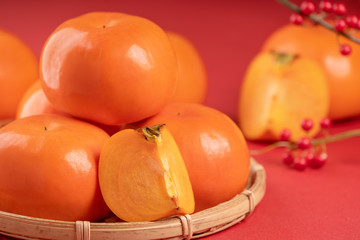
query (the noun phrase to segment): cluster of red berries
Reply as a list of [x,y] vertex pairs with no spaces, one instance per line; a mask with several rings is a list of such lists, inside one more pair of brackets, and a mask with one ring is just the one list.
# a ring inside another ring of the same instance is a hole
[[[360,30],[360,18],[356,15],[353,14],[347,15],[347,9],[345,4],[341,2],[334,3],[328,0],[324,0],[320,1],[318,11],[317,11],[316,6],[314,2],[309,0],[304,0],[300,5],[301,13],[293,13],[290,17],[290,22],[297,25],[301,25],[304,21],[304,17],[314,13],[317,13],[319,18],[320,17],[322,18],[331,16],[335,17],[334,28],[338,33],[343,33],[350,29]],[[345,55],[349,55],[352,50],[349,44],[340,44],[340,50],[341,54]]]
[[[287,165],[301,171],[306,169],[308,166],[312,168],[319,168],[323,166],[327,160],[328,156],[326,150],[325,145],[316,146],[312,145],[312,140],[308,137],[301,137],[296,143],[296,148],[290,147],[294,144],[290,144],[283,156],[282,161]],[[324,118],[320,122],[321,132],[325,135],[329,133],[327,132],[331,125],[331,120],[328,118]],[[306,132],[308,132],[312,129],[314,124],[311,119],[304,119],[301,124],[302,129]],[[286,141],[290,142],[291,134],[290,130],[284,129],[281,133],[281,141]]]

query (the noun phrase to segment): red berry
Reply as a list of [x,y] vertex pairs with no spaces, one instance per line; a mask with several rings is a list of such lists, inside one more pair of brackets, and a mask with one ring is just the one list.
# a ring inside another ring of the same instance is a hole
[[338,15],[343,16],[345,15],[347,10],[345,4],[341,2],[337,2],[339,3],[335,3],[333,6],[333,10],[334,14]]
[[347,44],[343,44],[341,45],[340,46],[340,52],[341,54],[346,56],[350,54],[352,50],[351,46]]
[[305,157],[305,159],[308,164],[309,165],[314,159],[314,154],[312,152],[308,152]]
[[294,161],[294,158],[292,154],[290,153],[292,152],[285,152],[282,157],[283,163],[287,165],[292,165]]
[[283,141],[289,141],[291,136],[291,131],[289,129],[285,129],[281,132],[280,136],[280,140]]
[[330,118],[326,117],[324,118],[322,118],[320,122],[320,125],[322,129],[327,129],[331,127],[332,123]]
[[322,11],[329,13],[331,13],[333,9],[333,4],[332,2],[327,0],[322,0],[324,1],[320,1],[319,5],[319,9]]
[[312,129],[313,125],[313,121],[310,119],[304,119],[301,124],[301,126],[303,130],[308,131]]
[[311,164],[309,164],[310,167],[315,168],[319,168],[323,166],[326,162],[328,158],[328,157],[327,153],[323,152],[324,153],[321,153],[315,156],[314,159]]
[[297,157],[296,159],[295,157],[294,164],[294,168],[297,170],[301,171],[305,170],[307,166],[307,162],[305,158],[301,158]]
[[306,15],[310,15],[311,13],[315,12],[316,6],[315,8],[315,4],[312,1],[306,0],[302,2],[300,6],[301,12]]
[[303,23],[304,19],[304,18],[301,14],[295,13],[294,13],[290,15],[290,22],[293,24],[297,25],[301,25]]
[[350,27],[354,28],[358,28],[359,24],[359,17],[355,15],[348,15],[345,20],[346,20],[347,25]]
[[311,153],[311,154],[308,155],[310,156],[306,156],[307,163],[309,167],[314,168],[318,167],[317,166],[317,161],[315,156]]
[[308,149],[311,145],[311,141],[310,139],[306,137],[303,137],[299,139],[297,143],[298,148],[304,150],[304,149]]
[[341,32],[345,32],[343,31],[347,28],[347,24],[345,20],[341,18],[339,20],[338,18],[335,22],[335,27],[336,31]]

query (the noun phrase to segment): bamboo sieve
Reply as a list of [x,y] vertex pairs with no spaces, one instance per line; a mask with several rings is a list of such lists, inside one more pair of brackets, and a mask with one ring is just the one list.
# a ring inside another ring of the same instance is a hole
[[77,222],[51,220],[29,217],[0,211],[0,234],[21,239],[42,239],[65,240],[106,240],[125,239],[129,240],[152,239],[192,239],[204,237],[226,229],[243,220],[250,214],[262,199],[265,193],[266,179],[266,175],[263,166],[251,158],[251,172],[247,188],[241,193],[230,200],[213,207],[190,215],[180,216],[176,216],[152,222],[119,222],[112,219],[107,219],[103,222],[75,221]]

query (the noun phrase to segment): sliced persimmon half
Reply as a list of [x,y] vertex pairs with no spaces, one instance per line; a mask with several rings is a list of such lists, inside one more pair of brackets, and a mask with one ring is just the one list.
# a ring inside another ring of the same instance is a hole
[[312,136],[318,132],[319,128],[319,124],[314,124],[313,128],[310,132],[306,133],[302,130],[301,125],[302,120],[306,118],[311,119],[316,123],[328,115],[330,99],[328,85],[325,75],[320,65],[315,61],[309,58],[283,53],[267,52],[258,54],[251,63],[244,78],[239,98],[238,113],[240,127],[247,139],[256,140],[278,140],[283,129],[289,129],[292,133],[292,140],[296,140],[305,135]]
[[105,201],[114,214],[124,221],[149,221],[156,220],[174,215],[193,213],[195,205],[193,191],[185,164],[183,159],[173,137],[165,125],[160,124],[152,127],[145,127],[137,130],[131,129],[125,129],[113,135],[105,145],[100,156],[99,171],[100,187]]

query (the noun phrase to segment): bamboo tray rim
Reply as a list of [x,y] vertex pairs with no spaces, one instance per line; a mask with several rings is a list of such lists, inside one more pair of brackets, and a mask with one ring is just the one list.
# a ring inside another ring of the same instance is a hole
[[226,229],[240,222],[250,215],[262,199],[265,193],[266,185],[266,175],[265,170],[262,165],[252,158],[251,161],[251,173],[249,179],[248,185],[244,191],[228,201],[208,209],[193,214],[182,216],[175,216],[168,218],[150,222],[117,222],[61,221],[31,217],[0,211],[0,234],[21,239],[85,240],[104,240],[127,239],[137,240],[140,239],[192,239],[204,237]]

